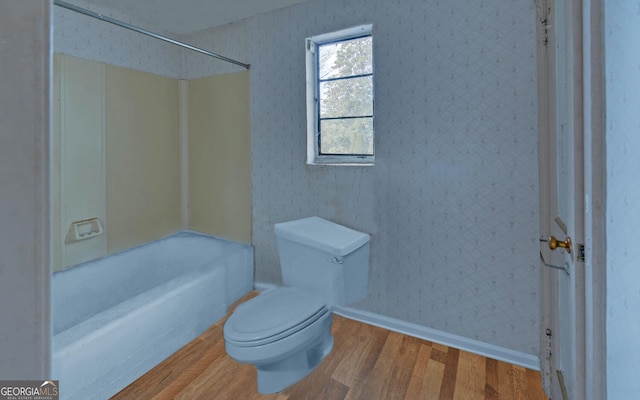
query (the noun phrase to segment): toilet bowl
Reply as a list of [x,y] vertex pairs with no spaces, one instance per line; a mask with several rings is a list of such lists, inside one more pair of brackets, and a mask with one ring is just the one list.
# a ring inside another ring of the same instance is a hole
[[366,295],[368,281],[369,235],[348,228],[317,217],[310,217],[305,219],[276,224],[275,229],[278,245],[282,275],[285,286],[268,291],[253,299],[239,305],[224,325],[223,332],[226,352],[235,361],[256,365],[258,392],[266,394],[279,392],[308,375],[331,351],[333,347],[331,306],[355,302]]
[[227,354],[236,361],[255,365],[257,370],[258,388],[259,393],[274,393],[282,390],[308,375],[332,349],[333,343],[331,332],[332,314],[326,306],[316,299],[293,287],[284,287],[263,293],[256,302],[250,301],[240,305],[226,322],[223,331]]

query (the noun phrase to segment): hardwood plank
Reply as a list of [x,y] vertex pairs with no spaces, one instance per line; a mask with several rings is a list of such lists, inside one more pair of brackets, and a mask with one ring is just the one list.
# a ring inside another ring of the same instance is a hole
[[388,376],[386,379],[389,383],[387,384],[388,392],[395,398],[406,398],[406,394],[415,366],[421,345],[423,341],[418,338],[402,335],[402,344],[394,359],[391,371],[387,371]]
[[485,366],[484,357],[465,351],[460,351],[459,355],[453,399],[456,400],[472,400],[476,399],[481,400],[485,398]]
[[453,398],[454,391],[455,387],[456,377],[458,365],[458,360],[460,351],[454,348],[450,348],[447,350],[447,354],[444,372],[442,379],[439,398],[441,400],[449,400]]
[[204,393],[206,397],[212,398],[208,393],[214,393],[223,398],[234,398],[233,393],[257,393],[257,384],[255,367],[251,365],[238,363],[225,355],[195,377],[189,385],[185,386],[177,393],[171,396],[159,397],[157,400],[172,398],[183,398],[188,399],[194,397],[200,393]]
[[430,359],[430,354],[432,350],[431,342],[423,342],[418,353],[417,358],[409,383],[406,394],[406,399],[419,399],[424,387],[427,375],[427,369]]
[[153,398],[155,399],[174,398],[184,391],[198,382],[198,377],[204,374],[210,374],[209,370],[212,365],[224,365],[223,362],[216,363],[217,360],[227,357],[224,348],[224,343],[218,341],[209,349],[203,349],[202,346],[194,350],[199,352],[203,355],[197,362],[193,364],[180,375],[176,377],[173,381],[166,385],[163,390],[157,393]]
[[485,400],[499,400],[499,395],[498,391],[499,387],[498,374],[498,361],[494,359],[486,358],[485,367]]
[[514,400],[515,390],[513,387],[511,376],[511,366],[507,364],[502,362],[498,362],[497,366],[498,372],[498,380],[500,384],[498,392],[498,400]]
[[[367,331],[367,327],[363,325],[351,328],[347,325],[342,329],[339,327],[333,330],[334,340],[334,351],[327,357],[333,365],[334,369],[331,377],[336,380],[346,385],[348,385],[356,379],[355,376],[360,368],[367,364],[373,365],[375,358],[372,361],[362,357],[367,355],[369,349],[372,344],[372,338],[377,336]],[[344,354],[344,357],[335,357],[336,353]],[[343,319],[337,318],[333,319],[340,321]]]
[[541,380],[541,376],[539,372],[530,369],[526,369],[525,376],[526,374],[527,389],[527,393],[526,397],[533,399],[545,399],[547,398],[542,385]]
[[[343,340],[349,337],[353,337],[355,341],[348,347],[353,350],[348,357],[344,357],[337,355],[332,355],[340,360],[339,366],[332,375],[333,378],[352,388],[359,388],[364,385],[369,375],[373,369],[387,339],[390,332],[380,328],[364,324],[360,324],[358,327],[354,327],[342,335],[335,337],[334,340]],[[350,391],[347,398],[353,398],[355,391]]]
[[514,389],[514,399],[520,399],[527,400],[526,389],[526,381],[525,368],[518,366],[511,366],[511,375],[512,385]]
[[526,400],[525,394],[523,392],[522,384],[525,378],[524,368],[522,367],[498,361],[498,377],[500,384],[499,396],[498,398],[502,400],[515,400],[522,399]]
[[443,347],[441,345],[437,345],[433,344],[432,350],[430,354],[430,358],[435,361],[439,362],[443,364],[446,364],[447,360],[447,350],[446,348],[443,352],[439,347]]
[[348,398],[361,399],[388,398],[389,395],[388,388],[389,383],[387,379],[391,370],[396,354],[399,350],[402,344],[403,336],[394,332],[390,332],[379,355],[371,372],[366,379],[363,385],[362,385]]
[[433,349],[437,350],[445,354],[446,354],[449,348],[448,346],[443,345],[439,343],[433,343],[432,345]]
[[292,387],[286,389],[283,393],[287,395],[289,399],[302,399],[307,398],[309,393],[313,393],[314,397],[321,399],[332,399],[341,400],[345,399],[350,388],[346,385],[331,378],[329,372],[324,369],[317,369],[305,379]]
[[440,392],[444,375],[445,365],[443,363],[430,359],[427,366],[425,381],[422,390],[422,395],[418,399],[433,400],[440,399]]

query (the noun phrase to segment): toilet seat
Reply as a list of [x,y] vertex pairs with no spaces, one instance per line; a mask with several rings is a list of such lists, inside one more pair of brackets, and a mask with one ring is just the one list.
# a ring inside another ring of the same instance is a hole
[[250,347],[259,346],[271,343],[292,335],[321,319],[331,311],[319,300],[293,287],[284,287],[269,291],[247,302],[240,305],[225,323],[223,331],[225,341],[236,347]]

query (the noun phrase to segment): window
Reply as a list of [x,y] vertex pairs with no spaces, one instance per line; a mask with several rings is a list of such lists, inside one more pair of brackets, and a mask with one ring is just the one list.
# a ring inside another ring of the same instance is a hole
[[372,25],[364,25],[306,39],[307,89],[307,164],[372,165],[374,161],[374,98],[372,40]]

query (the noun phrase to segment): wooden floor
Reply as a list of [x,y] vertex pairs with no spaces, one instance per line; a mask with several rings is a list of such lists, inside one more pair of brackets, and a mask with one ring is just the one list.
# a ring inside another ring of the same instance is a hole
[[[278,399],[360,399],[367,400],[390,399],[457,399],[466,400],[481,399],[530,400],[547,399],[541,387],[541,378],[538,372],[358,322],[335,315],[332,330],[335,344],[332,353],[306,378],[278,394],[262,395],[257,392],[255,367],[232,361],[225,353],[222,329],[225,319],[221,320],[193,341],[116,395],[112,400],[177,399]],[[239,302],[257,295],[252,293]]]

